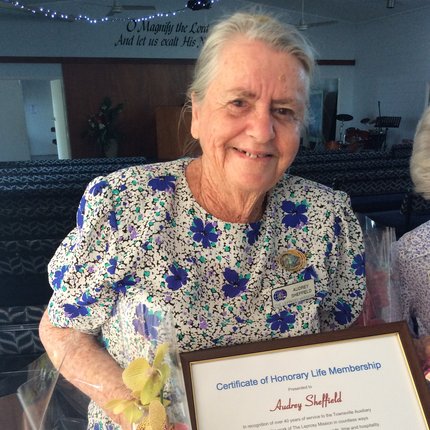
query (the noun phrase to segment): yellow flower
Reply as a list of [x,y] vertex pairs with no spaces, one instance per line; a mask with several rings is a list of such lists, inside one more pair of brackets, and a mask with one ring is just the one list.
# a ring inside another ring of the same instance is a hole
[[112,410],[114,414],[118,414],[123,413],[130,423],[137,423],[144,417],[144,413],[147,412],[146,418],[139,424],[138,429],[153,430],[164,430],[166,423],[166,415],[165,406],[166,402],[163,398],[163,390],[166,382],[170,375],[170,369],[167,363],[164,362],[168,349],[168,343],[163,343],[157,347],[152,366],[143,358],[134,359],[122,373],[122,378],[125,385],[132,391],[134,399],[116,399],[109,402],[105,405],[106,408]]

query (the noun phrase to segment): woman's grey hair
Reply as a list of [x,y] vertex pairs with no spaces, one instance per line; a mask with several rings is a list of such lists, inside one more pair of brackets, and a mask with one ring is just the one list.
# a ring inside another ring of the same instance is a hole
[[249,39],[264,42],[276,51],[288,53],[297,58],[302,65],[308,77],[306,92],[306,99],[308,99],[311,80],[313,75],[315,62],[313,49],[310,44],[294,26],[283,23],[269,15],[254,13],[237,12],[228,18],[217,23],[211,28],[195,65],[193,80],[187,91],[187,101],[183,109],[188,111],[191,107],[191,94],[195,97],[197,101],[202,101],[212,80],[217,72],[218,63],[221,51],[234,37],[243,36]]
[[430,107],[426,109],[426,110],[418,123],[414,138],[412,154],[410,162],[410,174],[415,187],[415,191],[420,194],[426,199],[430,200]]

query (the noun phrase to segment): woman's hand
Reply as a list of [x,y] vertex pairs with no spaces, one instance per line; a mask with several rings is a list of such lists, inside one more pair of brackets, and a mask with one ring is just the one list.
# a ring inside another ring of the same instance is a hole
[[425,336],[418,339],[414,339],[414,343],[417,354],[418,357],[426,379],[430,382],[430,336]]
[[[83,333],[70,328],[59,328],[52,325],[46,311],[42,317],[39,329],[40,338],[51,361],[66,379],[95,402],[103,409],[105,404],[112,399],[133,399],[131,392],[122,381],[122,369],[103,347],[99,344],[94,336]],[[116,415],[105,409],[107,415],[124,430],[132,430],[131,426],[122,414]]]
[[430,336],[425,336],[420,339],[422,347],[424,358],[425,360],[430,362]]

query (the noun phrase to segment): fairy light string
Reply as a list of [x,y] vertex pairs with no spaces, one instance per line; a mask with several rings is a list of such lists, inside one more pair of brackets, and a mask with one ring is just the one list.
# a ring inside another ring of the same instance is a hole
[[99,17],[92,17],[82,14],[77,15],[69,14],[41,6],[37,7],[33,6],[30,7],[20,3],[19,1],[1,0],[3,2],[18,10],[22,10],[34,15],[43,16],[50,19],[71,22],[77,21],[92,24],[109,23],[133,21],[138,22],[153,20],[159,18],[173,17],[188,10],[196,11],[206,9],[210,9],[214,3],[221,1],[219,0],[188,0],[186,4],[181,8],[164,12],[157,12],[152,14],[139,17],[111,17],[107,16]]

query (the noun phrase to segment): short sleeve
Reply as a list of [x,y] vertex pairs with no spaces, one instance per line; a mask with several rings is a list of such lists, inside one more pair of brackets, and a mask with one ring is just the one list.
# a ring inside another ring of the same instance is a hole
[[113,191],[107,179],[99,176],[88,185],[78,207],[76,219],[76,226],[62,242],[48,265],[48,274],[53,293],[48,308],[49,318],[54,325],[62,327],[72,327],[78,330],[95,334],[99,332],[100,327],[110,315],[118,293],[121,280],[132,275],[123,273],[119,270],[118,263],[119,256],[117,252],[115,242],[118,231],[117,217],[114,207],[114,196]]
[[329,272],[329,285],[320,309],[320,316],[321,330],[326,331],[349,327],[361,314],[366,293],[365,270],[365,258],[362,231],[358,221],[351,207],[349,198],[345,193],[335,191],[331,232],[332,243],[327,253]]

